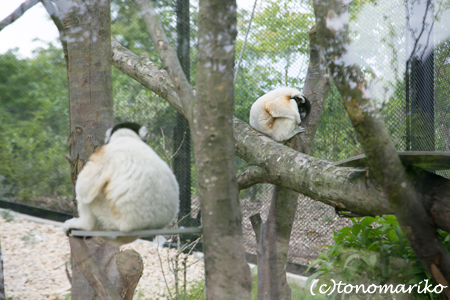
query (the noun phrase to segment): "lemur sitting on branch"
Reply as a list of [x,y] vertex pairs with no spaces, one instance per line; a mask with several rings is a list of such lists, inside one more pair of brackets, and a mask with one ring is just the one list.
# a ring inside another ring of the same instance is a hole
[[274,140],[279,142],[288,140],[297,134],[306,130],[299,125],[303,119],[310,113],[311,107],[309,100],[297,89],[286,87],[282,87],[269,92],[258,99],[253,104],[250,111],[250,125],[257,130],[269,136]]

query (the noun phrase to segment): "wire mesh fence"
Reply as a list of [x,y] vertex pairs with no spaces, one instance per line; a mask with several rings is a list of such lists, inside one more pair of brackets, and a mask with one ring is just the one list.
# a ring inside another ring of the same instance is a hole
[[[367,78],[372,83],[371,90],[382,111],[387,128],[395,145],[398,150],[449,151],[450,143],[449,123],[450,61],[449,27],[445,22],[450,19],[447,1],[374,1],[353,1],[350,8],[350,31],[355,52]],[[71,187],[69,167],[62,155],[67,152],[68,123],[67,86],[63,56],[59,46],[50,45],[37,50],[32,58],[21,58],[16,50],[0,55],[0,197],[70,212]],[[315,22],[311,1],[277,0],[238,1],[238,33],[236,45],[236,58],[239,68],[235,81],[235,116],[247,123],[251,104],[261,95],[280,86],[303,88],[309,61],[309,31]],[[180,217],[192,213],[181,225],[194,226],[199,224],[197,188],[195,168],[187,121],[166,102],[117,69],[113,69],[113,81],[116,122],[135,121],[147,126],[149,130],[149,144],[172,166],[180,184]],[[332,242],[333,231],[350,224],[348,220],[337,217],[333,208],[307,198],[300,196],[289,252],[289,261],[306,264],[316,258],[321,245]],[[310,155],[333,161],[337,161],[362,153],[355,132],[341,103],[340,95],[333,86],[327,99]],[[157,0],[155,4],[161,22],[171,43],[178,49],[178,57],[191,84],[195,87],[198,1],[174,0]],[[139,12],[132,1],[112,0],[112,33],[122,45],[139,55],[145,52],[156,65],[163,66],[154,47],[149,38]],[[240,192],[245,245],[248,252],[255,253],[257,243],[248,217],[259,212],[265,221],[273,186],[262,184]],[[246,163],[237,158],[238,170],[245,168]],[[173,159],[168,159],[177,152]]]

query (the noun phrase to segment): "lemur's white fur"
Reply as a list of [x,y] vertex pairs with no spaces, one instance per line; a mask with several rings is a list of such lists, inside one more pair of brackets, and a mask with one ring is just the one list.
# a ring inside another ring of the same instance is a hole
[[304,98],[303,94],[297,89],[286,87],[282,87],[269,92],[256,100],[253,104],[250,111],[250,117],[249,122],[252,127],[261,132],[267,135],[276,141],[285,141],[291,138],[295,135],[305,130],[303,127],[299,126],[301,119],[296,101],[292,99],[295,95],[303,99]]
[[97,229],[108,230],[117,230],[125,232],[144,229],[155,229],[162,228],[172,222],[178,212],[179,194],[179,188],[175,177],[168,165],[155,153],[153,149],[141,140],[142,135],[146,135],[145,127],[139,131],[139,136],[133,130],[122,128],[116,131],[108,138],[111,131],[107,131],[107,138],[108,143],[103,146],[90,157],[88,162],[79,174],[76,184],[77,204],[80,217],[71,219],[64,223],[64,229],[67,233],[71,229],[93,230]]

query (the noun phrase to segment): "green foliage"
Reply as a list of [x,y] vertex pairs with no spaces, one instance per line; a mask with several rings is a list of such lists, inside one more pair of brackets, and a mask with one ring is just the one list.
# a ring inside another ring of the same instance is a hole
[[324,107],[321,118],[319,122],[311,150],[311,155],[317,157],[333,161],[338,161],[353,156],[361,154],[361,148],[357,139],[356,133],[342,103],[340,95],[333,83]]
[[[297,1],[289,0],[266,2],[258,7],[255,12],[252,24],[251,33],[246,45],[236,82],[235,95],[235,115],[242,120],[248,122],[249,111],[253,102],[265,93],[277,87],[284,86],[290,86],[300,88],[303,84],[306,72],[307,61],[309,50],[309,31],[314,22],[314,17],[310,10],[292,9],[292,7],[300,5]],[[247,26],[251,11],[240,10],[238,18],[239,32],[243,34],[247,31]],[[240,39],[236,43],[236,54],[238,59],[244,41]],[[304,62],[301,66],[297,62]]]
[[33,59],[19,59],[14,51],[10,51],[0,56],[0,173],[1,181],[0,196],[5,196],[21,198],[30,198],[35,196],[60,195],[70,195],[71,189],[69,167],[63,156],[67,152],[68,120],[67,88],[66,71],[62,51],[49,44],[48,49],[38,49]]
[[[307,285],[320,276],[318,286],[323,283],[330,283],[332,279],[337,282],[341,281],[351,284],[364,284],[368,286],[372,284],[380,285],[387,284],[403,284],[407,285],[418,284],[425,279],[431,279],[416,257],[399,226],[395,217],[390,215],[382,217],[370,217],[351,219],[354,223],[352,227],[345,227],[334,233],[334,246],[325,245],[329,251],[319,254],[318,258],[310,264],[310,268],[315,265],[319,265],[316,271],[308,280]],[[417,293],[417,289],[413,289],[415,299],[440,299],[440,295]],[[439,231],[443,242],[450,240],[450,233]],[[342,296],[334,293],[334,297]]]
[[[204,300],[205,298],[205,290],[204,281],[200,281],[193,284],[191,284],[191,288],[188,290],[186,300]],[[185,295],[184,294],[184,290],[182,290],[181,295]],[[182,296],[182,299],[184,300],[186,299]]]

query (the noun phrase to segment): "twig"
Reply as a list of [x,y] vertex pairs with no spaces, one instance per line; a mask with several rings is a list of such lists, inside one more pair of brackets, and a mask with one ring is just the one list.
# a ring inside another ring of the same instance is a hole
[[163,263],[159,252],[159,246],[157,249],[158,258],[159,258],[160,265],[164,280],[165,284],[169,294],[170,298],[173,299],[168,283],[165,275],[163,267]]
[[200,258],[196,260],[195,261],[188,265],[187,264],[187,268],[188,268],[193,265],[202,260],[204,258]]
[[240,55],[236,68],[234,76],[234,85],[236,82],[236,80],[241,62],[243,57],[243,55],[247,40],[248,36],[252,23],[252,21],[255,9],[257,2],[257,0],[255,0],[254,3],[252,10],[252,11],[249,22],[244,40],[244,42],[241,50]]
[[69,264],[70,260],[69,260],[64,263],[65,265],[65,272],[68,279],[71,285],[72,283],[72,277],[69,271]]
[[162,139],[163,143],[162,147],[163,147],[164,154],[169,163],[173,160],[173,158],[177,155],[181,148],[184,142],[186,136],[186,132],[184,132],[183,138],[178,148],[175,152],[174,154],[169,157],[168,152],[166,149],[165,144],[165,137],[164,132],[162,128],[160,128],[162,135]]
[[201,299],[200,298],[203,293],[205,288],[203,287],[200,293],[196,299],[195,300]]
[[[175,287],[176,293],[178,300],[181,300],[181,297],[179,289],[179,278],[178,273],[180,269],[178,264],[179,262],[179,257],[180,253],[177,253],[177,254],[174,261],[175,268],[174,266],[175,274]],[[177,235],[177,249],[178,251],[181,247],[180,246],[180,237],[181,236]]]
[[194,211],[193,209],[192,211],[187,214],[180,219],[177,223],[179,223],[186,218],[192,215]]
[[187,269],[186,265],[187,263],[188,255],[185,255],[183,261],[183,282],[184,296],[184,300],[187,300]]

